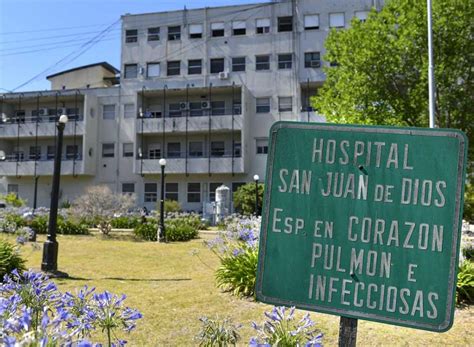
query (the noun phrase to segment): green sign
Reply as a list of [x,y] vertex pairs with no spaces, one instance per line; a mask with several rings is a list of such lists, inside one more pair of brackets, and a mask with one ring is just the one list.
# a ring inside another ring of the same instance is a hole
[[436,129],[348,126],[285,122],[278,122],[271,128],[257,279],[257,300],[272,304],[294,306],[303,309],[440,332],[448,330],[452,326],[454,311],[455,288],[460,237],[467,140],[463,132],[447,129]]

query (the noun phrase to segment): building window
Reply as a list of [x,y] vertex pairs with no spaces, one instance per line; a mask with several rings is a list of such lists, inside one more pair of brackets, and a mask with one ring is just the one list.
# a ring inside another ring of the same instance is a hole
[[209,186],[209,200],[210,202],[214,202],[216,199],[216,192],[217,188],[218,188],[224,184],[222,183],[210,183]]
[[133,157],[134,152],[133,151],[133,143],[123,143],[123,157]]
[[180,61],[168,61],[167,64],[167,76],[171,76],[180,75]]
[[268,139],[266,138],[262,138],[264,139],[256,139],[256,154],[267,154],[268,152]]
[[29,149],[29,159],[32,160],[37,160],[41,159],[41,146],[30,146]]
[[150,144],[148,148],[148,159],[161,159],[161,145],[159,144]]
[[160,75],[160,63],[148,63],[147,66],[147,76],[148,78],[155,77],[159,77]]
[[264,97],[266,98],[257,98],[256,101],[256,113],[269,113],[270,111],[270,98],[268,97]]
[[202,103],[200,102],[190,102],[189,105],[190,113],[188,114],[192,117],[196,117],[203,116]]
[[233,105],[233,111],[234,115],[240,115],[242,112],[242,105],[240,99],[239,101],[235,101]]
[[138,31],[137,29],[133,29],[131,30],[126,30],[125,35],[125,42],[128,43],[133,43],[138,41]]
[[55,155],[55,146],[53,145],[48,145],[47,148],[47,157],[46,155],[47,160],[50,160],[54,159]]
[[124,78],[127,79],[137,78],[138,72],[138,65],[136,64],[125,64],[124,69]]
[[154,27],[152,28],[148,28],[148,32],[147,39],[149,41],[159,41],[160,39],[160,28],[158,27]]
[[190,203],[199,203],[201,200],[201,187],[200,183],[188,183],[187,186],[187,202]]
[[223,22],[218,22],[214,23],[211,23],[211,36],[214,37],[223,37],[225,34],[225,27]]
[[177,142],[171,142],[167,144],[167,154],[169,158],[180,158],[181,156],[181,143]]
[[270,31],[270,19],[268,18],[264,18],[260,19],[257,19],[256,22],[256,33],[258,34],[262,34],[269,33]]
[[369,11],[355,11],[355,17],[359,19],[361,22],[365,22],[367,20],[369,13]]
[[233,153],[234,157],[241,157],[242,150],[242,146],[241,142],[234,142],[234,144]]
[[244,72],[246,69],[246,58],[244,57],[234,57],[236,58],[232,58],[232,71],[235,72]]
[[170,103],[168,106],[168,116],[171,117],[181,117],[182,115],[182,111],[180,103]]
[[69,160],[80,159],[79,156],[79,154],[78,145],[67,145],[66,148],[66,159]]
[[211,104],[211,113],[214,117],[215,116],[225,115],[225,101],[212,101]]
[[286,16],[284,17],[278,17],[278,32],[289,32],[293,31],[293,17],[291,16]]
[[279,97],[279,112],[291,112],[292,110],[292,97]]
[[134,118],[135,114],[135,105],[133,104],[125,104],[124,107],[124,118]]
[[258,71],[262,71],[269,70],[270,68],[270,55],[263,55],[259,56],[256,56],[256,70]]
[[211,59],[210,62],[210,73],[213,74],[219,73],[224,71],[224,58],[218,58],[214,59]]
[[244,21],[233,21],[232,24],[232,35],[236,36],[245,35],[246,33],[246,22]]
[[106,120],[111,120],[115,119],[115,105],[113,104],[111,105],[103,105],[103,119]]
[[320,68],[321,66],[320,56],[320,52],[308,52],[306,53],[305,54],[305,68]]
[[19,188],[18,184],[8,184],[7,187],[7,193],[10,194],[12,193],[15,194],[18,198]]
[[188,60],[188,74],[190,75],[201,74],[202,72],[202,60],[200,59],[196,59],[198,60]]
[[169,26],[168,29],[168,40],[171,41],[176,41],[181,39],[181,26]]
[[135,193],[135,184],[133,183],[122,183],[122,193],[125,194],[130,194],[130,195]]
[[225,145],[224,141],[212,141],[211,144],[211,156],[214,157],[223,157],[225,153]]
[[165,199],[168,200],[172,200],[177,201],[179,200],[178,196],[179,190],[179,184],[177,183],[166,183],[165,188]]
[[105,158],[114,158],[115,151],[114,147],[114,143],[103,143],[102,146],[102,157]]
[[157,184],[155,183],[145,183],[144,186],[144,202],[156,202],[157,200]]
[[192,157],[203,157],[203,143],[201,142],[197,142],[191,141],[193,142],[189,142],[189,156]]
[[191,39],[202,38],[203,30],[203,25],[201,24],[193,24],[189,25],[189,36]]
[[305,30],[315,30],[319,29],[319,15],[317,14],[313,15],[305,15],[304,18],[304,26]]
[[232,185],[232,193],[235,193],[238,189],[239,188],[247,183],[243,182],[233,182]]
[[332,28],[344,28],[345,26],[345,20],[344,13],[330,13],[329,16],[329,26]]
[[278,57],[278,69],[291,69],[292,67],[292,54],[279,54]]

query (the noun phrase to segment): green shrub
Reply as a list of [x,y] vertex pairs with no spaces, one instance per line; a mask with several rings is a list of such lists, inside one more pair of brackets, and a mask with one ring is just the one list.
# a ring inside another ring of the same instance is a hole
[[18,251],[18,247],[13,245],[5,240],[0,240],[0,282],[1,282],[5,274],[9,274],[12,270],[16,269],[20,272],[25,270],[25,260],[21,258]]
[[21,207],[25,205],[26,205],[26,201],[20,198],[14,193],[10,193],[4,196],[3,197],[3,201],[4,199],[5,203],[14,207]]
[[197,237],[198,235],[198,229],[187,223],[182,221],[178,221],[180,222],[165,223],[165,228],[166,240],[171,242],[176,241],[188,241]]
[[[246,215],[250,215],[255,214],[256,192],[256,184],[252,182],[244,185],[240,186],[234,194],[233,198],[234,202],[234,206],[237,212]],[[258,184],[258,215],[261,215],[263,198],[264,188],[264,184]]]
[[460,265],[458,275],[456,293],[457,291],[457,304],[465,303],[469,305],[474,304],[474,262],[467,260]]
[[34,230],[36,234],[47,234],[48,228],[48,221],[49,219],[47,215],[36,215],[30,223],[30,227]]
[[233,324],[232,320],[228,318],[221,321],[218,317],[215,319],[210,319],[207,317],[201,317],[200,320],[202,322],[202,326],[200,331],[196,338],[199,342],[199,346],[204,347],[214,347],[235,346],[240,339],[240,335],[237,331],[241,328],[241,324]]
[[[166,213],[175,212],[181,212],[181,206],[179,202],[174,200],[165,200],[164,203],[164,210]],[[158,208],[159,210],[159,205]]]
[[58,234],[69,235],[88,235],[89,231],[87,226],[83,224],[77,223],[68,219],[66,220],[62,218],[58,218],[57,223],[57,232]]
[[12,223],[16,224],[17,228],[20,228],[26,226],[26,221],[22,216],[12,213],[10,213],[5,216],[5,221],[9,223]]
[[136,217],[128,216],[122,216],[118,217],[115,217],[115,218],[111,220],[111,224],[112,228],[121,229],[134,229],[140,223],[140,219]]
[[157,241],[157,229],[158,227],[156,223],[152,222],[148,222],[146,223],[137,225],[134,229],[134,232],[136,236],[146,241]]
[[62,202],[61,201],[60,208],[65,209],[69,209],[72,205],[70,201],[68,200],[66,200]]
[[257,269],[258,255],[258,248],[254,248],[244,245],[236,249],[235,249],[233,253],[225,254],[221,259],[221,264],[215,273],[217,286],[223,290],[230,291],[235,295],[240,296],[254,296]]

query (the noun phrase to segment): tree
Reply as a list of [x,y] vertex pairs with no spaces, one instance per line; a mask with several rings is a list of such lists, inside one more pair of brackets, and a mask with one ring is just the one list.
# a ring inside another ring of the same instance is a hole
[[[428,54],[427,31],[427,8],[425,0],[390,0],[380,12],[372,10],[366,22],[354,19],[350,29],[330,32],[326,44],[327,53],[324,60],[336,63],[334,67],[325,68],[327,78],[318,95],[312,98],[312,106],[327,117],[328,122],[382,125],[413,126],[426,127],[429,123],[428,98]],[[433,4],[433,33],[436,91],[436,123],[438,127],[457,128],[465,131],[469,139],[469,162],[474,163],[474,20],[474,0],[435,0]],[[466,193],[466,211],[474,211],[474,198]],[[474,175],[470,173],[471,188],[474,183]],[[471,164],[470,172],[474,169]]]
[[[233,198],[234,204],[235,209],[240,213],[246,215],[250,215],[255,214],[256,192],[256,185],[253,181],[244,185],[240,186],[234,194]],[[264,184],[258,183],[258,215],[261,215],[263,199],[264,188]]]
[[135,198],[133,195],[123,194],[115,194],[106,186],[92,186],[87,189],[85,194],[76,199],[72,205],[71,213],[75,216],[94,221],[100,230],[106,235],[110,232],[111,228],[110,222],[114,215],[126,213],[130,209],[135,206]]

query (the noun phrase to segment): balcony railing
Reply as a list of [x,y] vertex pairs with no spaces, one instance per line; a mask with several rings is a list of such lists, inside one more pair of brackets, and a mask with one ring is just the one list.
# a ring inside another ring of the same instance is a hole
[[[38,155],[32,154],[26,155],[21,152],[19,153],[9,154],[5,155],[5,159],[2,161],[9,162],[15,162],[20,161],[18,162],[29,161],[53,161],[55,156],[54,154],[48,154]],[[82,154],[77,153],[76,155],[72,154],[67,154],[67,153],[62,156],[61,161],[76,160],[82,160]],[[1,160],[0,163],[1,165]]]
[[[38,135],[39,136],[55,136],[57,133],[56,124],[57,116],[16,116],[12,118],[7,118],[0,121],[0,137],[4,138],[21,137],[30,137]],[[65,136],[82,136],[84,133],[84,124],[82,115],[68,115],[69,121],[65,128],[64,133]]]
[[[0,161],[0,176],[14,176],[18,177],[27,176],[34,176],[35,174],[39,176],[52,176],[54,169],[54,160],[46,157],[42,157],[41,160],[37,160],[26,158],[22,160],[18,160],[15,155],[13,156],[7,156],[10,160]],[[81,156],[80,156],[75,160],[67,155],[62,158],[61,171],[61,175],[81,175],[85,174],[84,169],[84,163]]]
[[[187,159],[200,158],[209,158],[208,151],[192,151],[187,153],[183,151],[178,152],[168,151],[166,156],[163,158],[170,159],[182,159],[189,158]],[[235,151],[233,156],[231,151],[211,151],[211,158],[241,158],[241,151]],[[154,155],[149,153],[143,153],[142,156],[137,155],[136,159],[140,160],[141,159],[156,159],[158,160],[162,158],[159,152],[156,152]]]
[[[187,159],[183,158],[169,158],[168,156],[165,171],[170,174],[225,174],[244,173],[243,157],[216,157],[204,158],[188,157]],[[142,175],[149,174],[161,174],[161,169],[158,159],[141,159],[136,161],[135,172]]]
[[[171,118],[190,117],[227,116],[237,116],[242,114],[241,107],[234,107],[234,109],[230,108],[223,108],[201,109],[189,109],[173,110],[169,110],[165,116],[165,118]],[[143,113],[142,117],[140,113],[137,116],[138,119],[145,119],[156,118],[160,119],[163,118],[162,112],[156,111],[147,111]]]
[[[38,122],[39,123],[46,123],[57,122],[60,116],[52,115],[41,115],[39,116],[17,116],[9,117],[2,119],[0,123],[7,124],[17,124],[34,123]],[[77,121],[83,121],[83,115],[77,115],[71,114],[73,115],[68,115],[68,119],[70,122]]]

